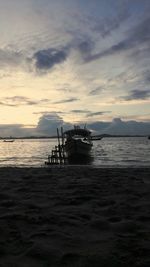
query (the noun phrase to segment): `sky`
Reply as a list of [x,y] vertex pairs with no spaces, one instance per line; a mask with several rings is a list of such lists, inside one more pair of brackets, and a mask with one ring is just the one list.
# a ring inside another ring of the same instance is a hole
[[21,136],[32,134],[53,134],[58,126],[70,127],[71,124],[87,124],[94,130],[105,132],[106,128],[102,130],[102,125],[108,126],[109,122],[112,126],[125,124],[128,129],[129,123],[133,125],[132,133],[144,133],[148,134],[150,130],[150,25],[150,0],[144,0],[38,0],[0,0],[0,114],[0,136],[14,135]]

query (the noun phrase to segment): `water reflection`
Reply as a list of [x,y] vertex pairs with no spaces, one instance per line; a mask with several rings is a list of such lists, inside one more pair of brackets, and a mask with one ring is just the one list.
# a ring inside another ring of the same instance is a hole
[[67,159],[67,163],[71,165],[91,165],[93,163],[94,159],[93,155],[89,155],[85,156],[77,155],[79,156],[74,156],[70,157]]

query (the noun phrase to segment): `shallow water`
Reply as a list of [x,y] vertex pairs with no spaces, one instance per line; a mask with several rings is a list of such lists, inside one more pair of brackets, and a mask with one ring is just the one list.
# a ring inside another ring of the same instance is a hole
[[[91,155],[92,157],[90,164],[94,166],[101,167],[123,167],[146,166],[150,166],[150,140],[146,137],[123,137],[121,138],[103,138],[103,140],[93,141],[93,147]],[[12,143],[0,141],[0,166],[16,166],[20,167],[27,166],[31,166],[35,167],[44,166],[45,161],[47,161],[47,158],[51,151],[57,143],[57,139],[27,139],[29,140],[24,139],[22,140],[16,140]]]

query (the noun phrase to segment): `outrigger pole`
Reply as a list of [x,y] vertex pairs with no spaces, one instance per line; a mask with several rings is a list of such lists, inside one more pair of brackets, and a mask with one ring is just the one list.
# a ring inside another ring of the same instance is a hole
[[45,162],[46,165],[61,164],[65,164],[65,160],[66,160],[65,156],[64,145],[64,136],[63,129],[61,126],[61,137],[60,135],[58,127],[57,130],[57,135],[58,145],[57,145],[54,147],[56,148],[51,151],[51,155],[48,156],[48,162]]

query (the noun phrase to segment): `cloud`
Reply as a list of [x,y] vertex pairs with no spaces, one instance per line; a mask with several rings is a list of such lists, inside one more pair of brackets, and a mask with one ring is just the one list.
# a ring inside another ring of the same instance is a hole
[[[72,128],[74,126],[73,125],[64,121],[62,117],[61,117],[56,113],[52,112],[54,113],[44,114],[40,117],[40,118],[38,123],[36,127],[29,128],[27,127],[23,127],[26,125],[18,124],[0,124],[0,136],[3,137],[7,137],[11,136],[15,137],[34,136],[52,136],[57,135],[57,128],[63,127],[64,131]],[[131,121],[124,121],[119,118],[115,118],[112,122],[98,121],[96,121],[92,123],[87,123],[87,127],[91,130],[92,130],[93,134],[104,134],[125,135],[149,135],[150,131],[150,122],[138,122],[133,120]]]
[[52,112],[48,111],[42,111],[44,112],[40,111],[42,112],[33,112],[33,114],[40,115],[46,115],[46,116],[50,114],[50,113],[54,114],[52,113],[57,114],[64,114],[67,112],[59,111],[55,112],[57,111],[50,111]]
[[[0,49],[0,68],[6,68],[4,67],[11,68],[21,68],[25,70],[26,71],[34,71],[34,67],[38,73],[45,73],[51,69],[56,65],[63,63],[67,58],[69,53],[69,49],[66,48],[62,49],[55,48],[51,48],[40,50],[39,50],[31,55],[30,54],[29,56],[29,51],[14,51],[13,49],[9,49],[5,48],[7,49]],[[31,50],[30,53],[31,54]]]
[[22,124],[0,124],[0,136],[3,137],[11,137],[9,136],[16,137],[21,137],[35,135],[35,128],[24,128],[24,125]]
[[71,50],[76,50],[81,54],[82,60],[86,60],[87,57],[91,55],[93,50],[94,50],[95,46],[95,42],[90,37],[86,36],[81,36],[79,39],[77,36],[75,40],[73,37],[73,40],[71,44],[70,43]]
[[80,41],[77,47],[79,51],[83,54],[87,54],[91,53],[92,49],[93,51],[94,46],[94,42],[89,38],[85,39],[87,40],[84,39],[81,43]]
[[[122,23],[123,23],[130,17],[130,13],[129,8],[128,1],[122,1],[118,3],[117,2],[117,14],[113,15],[112,17],[108,17],[103,19],[98,19],[93,22],[96,22],[93,24],[95,24],[93,28],[94,31],[100,33],[103,38],[104,38],[109,35],[115,30],[116,30],[121,27]],[[94,18],[92,19],[94,20]],[[114,6],[114,3],[113,4]]]
[[87,114],[87,117],[91,117],[95,116],[104,115],[106,113],[110,113],[112,111],[100,111],[98,112],[89,112],[89,114]]
[[63,63],[67,58],[68,54],[66,49],[59,49],[61,50],[54,48],[48,48],[50,49],[40,50],[33,54],[33,60],[35,60],[35,64],[36,70],[40,72],[44,72],[49,70],[53,68],[55,65]]
[[144,81],[148,83],[149,85],[150,81],[150,71],[148,70],[146,70],[143,74]]
[[100,87],[98,87],[90,91],[89,95],[97,95],[104,89]]
[[34,100],[27,97],[21,96],[12,96],[14,97],[9,97],[1,98],[0,101],[0,105],[5,106],[16,107],[24,105],[32,106],[33,105],[41,105],[49,103],[50,101],[51,100],[47,99]]
[[148,122],[142,122],[132,121],[123,121],[119,118],[115,118],[112,122],[95,122],[87,125],[96,133],[99,134],[104,134],[121,135],[149,135],[150,129],[150,123]]
[[71,124],[64,121],[62,117],[60,117],[57,113],[53,112],[49,113],[47,111],[47,113],[42,115],[39,119],[37,126],[28,128],[28,127],[22,124],[0,124],[0,136],[3,137],[7,137],[11,136],[15,137],[34,136],[50,136],[57,135],[57,128],[59,128],[63,126],[64,130],[66,130],[70,127],[72,127],[72,125]]
[[[102,57],[111,55],[128,49],[135,46],[139,42],[147,42],[149,38],[149,18],[147,18],[128,32],[128,36],[124,39],[105,50],[97,53],[94,52],[95,47],[98,49],[96,41],[101,41],[101,36],[105,37],[117,29],[129,18],[132,4],[128,1],[118,1],[106,3],[103,1],[91,4],[89,0],[87,5],[81,1],[77,6],[73,1],[68,2],[62,1],[64,2],[59,1],[55,3],[51,1],[38,2],[33,0],[31,1],[27,1],[28,4],[23,5],[18,3],[16,4],[20,10],[22,15],[29,12],[33,13],[33,19],[30,15],[32,24],[37,28],[41,24],[37,24],[37,18],[40,22],[42,19],[41,25],[45,31],[41,31],[41,28],[37,29],[39,36],[36,40],[36,34],[31,35],[26,34],[24,37],[26,41],[30,42],[26,48],[27,44],[25,42],[23,46],[25,51],[17,49],[5,49],[0,49],[0,66],[21,66],[25,65],[29,67],[30,71],[35,68],[38,73],[46,73],[54,67],[65,62],[69,55],[71,50],[77,49],[82,55],[84,62],[88,62],[96,60]],[[13,13],[15,10],[16,19],[24,16],[16,14],[16,10],[12,4]],[[47,22],[51,23],[51,28],[47,31]],[[100,7],[104,11],[104,15],[100,10]],[[21,26],[27,25],[28,21]],[[69,34],[67,28],[71,29]],[[92,7],[92,11],[90,10],[90,6]],[[33,3],[29,5],[30,2]]]
[[133,47],[133,44],[131,42],[127,42],[130,40],[126,40],[119,42],[120,43],[114,45],[107,49],[101,52],[91,55],[88,56],[85,60],[86,63],[97,60],[103,57],[111,56],[117,53],[123,52]]
[[80,100],[77,98],[73,97],[71,98],[62,100],[54,102],[52,103],[56,104],[67,103],[74,102]]
[[74,110],[69,111],[73,113],[78,113],[82,114],[85,113],[85,114],[90,112],[88,110],[84,110],[76,109]]
[[18,51],[15,51],[10,49],[4,48],[5,49],[0,49],[0,68],[9,67],[17,67],[23,65],[26,60],[22,52]]
[[[50,70],[55,66],[61,64],[66,61],[69,56],[71,51],[78,50],[80,53],[84,62],[86,63],[94,61],[100,59],[100,58],[109,56],[129,50],[133,48],[135,52],[137,46],[144,44],[149,46],[150,42],[150,31],[149,27],[150,23],[150,17],[146,17],[143,21],[140,22],[129,31],[127,33],[127,37],[123,40],[113,45],[107,49],[97,53],[93,53],[96,45],[96,41],[95,41],[93,36],[89,36],[86,34],[78,33],[78,37],[75,33],[72,37],[72,41],[68,41],[66,38],[66,44],[59,48],[57,43],[56,47],[50,47],[46,49],[40,49],[34,53],[30,56],[28,55],[29,51],[15,51],[12,49],[0,49],[0,63],[1,67],[7,66],[8,67],[22,67],[28,70],[33,71],[34,66],[38,73],[46,73]],[[111,22],[110,24],[109,18],[106,19],[107,23],[106,24],[110,25],[107,30],[105,28],[103,34],[108,34],[111,30],[116,28],[119,23],[119,19],[125,15],[121,14],[117,19],[113,26]],[[149,52],[150,48],[146,46],[146,47],[141,49],[146,51],[146,55]]]
[[57,133],[57,128],[59,128],[63,126],[64,128],[65,129],[69,127],[71,125],[68,123],[64,122],[62,117],[61,117],[56,113],[50,113],[48,114],[44,115],[40,117],[38,124],[36,128],[36,130],[39,134],[40,133],[48,135],[56,135]]
[[150,95],[150,89],[148,90],[143,90],[133,89],[135,90],[131,90],[130,94],[126,96],[119,98],[127,101],[134,100],[142,100],[149,99]]
[[130,42],[135,44],[135,43],[139,44],[137,43],[143,43],[148,42],[149,44],[150,40],[150,26],[149,28],[150,22],[150,17],[147,17],[132,30],[131,29],[129,38]]
[[91,53],[89,54],[85,60],[85,62],[90,62],[99,59],[103,57],[110,56],[123,52],[124,52],[133,48],[135,49],[137,47],[143,44],[148,45],[148,50],[147,47],[145,48],[147,52],[150,50],[150,46],[149,48],[150,42],[150,31],[149,27],[150,23],[150,17],[147,17],[141,22],[129,31],[128,32],[128,36],[123,40],[114,45],[107,49],[91,55]]

